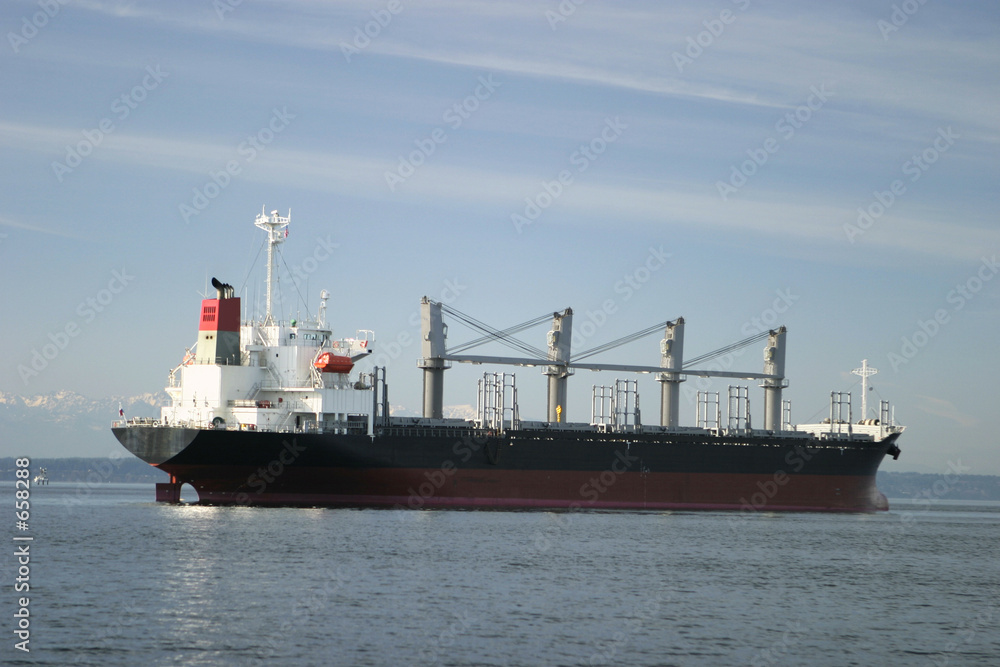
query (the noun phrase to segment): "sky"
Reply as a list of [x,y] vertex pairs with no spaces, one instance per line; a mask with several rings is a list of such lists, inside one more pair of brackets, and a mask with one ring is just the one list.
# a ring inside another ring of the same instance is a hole
[[[377,363],[386,365],[394,410],[420,410],[419,331],[414,318],[424,294],[500,328],[572,306],[579,351],[680,315],[686,319],[685,356],[690,359],[768,328],[787,325],[787,371],[793,423],[828,417],[830,391],[852,391],[857,416],[860,387],[851,372],[865,359],[880,372],[871,379],[871,401],[890,400],[905,431],[900,460],[884,462],[882,470],[1000,475],[1000,437],[992,424],[1000,359],[995,347],[1000,316],[998,193],[1000,8],[993,2],[598,2],[207,0],[170,2],[36,1],[0,5],[0,65],[5,89],[0,101],[0,342],[0,391],[28,396],[68,390],[109,401],[109,416],[118,413],[113,398],[160,390],[196,336],[198,307],[211,276],[233,284],[248,303],[262,301],[261,233],[252,222],[261,209],[292,212],[288,239],[282,248],[279,314],[287,318],[317,311],[319,290],[330,291],[328,318],[338,335],[375,330]],[[475,404],[475,381],[486,371],[516,372],[522,418],[545,416],[545,379],[538,369],[457,365],[445,375],[445,405]],[[615,374],[580,371],[570,379],[569,420],[588,421],[593,384],[612,384]],[[660,351],[656,335],[589,361],[657,365]],[[732,381],[688,379],[682,397],[682,423],[694,425],[696,390],[725,392]],[[638,379],[644,422],[656,423],[659,386],[648,374]],[[726,361],[735,370],[761,371],[759,344]],[[751,413],[762,423],[763,391],[751,386]],[[448,338],[454,345],[475,336],[453,321]],[[547,326],[521,336],[542,348]]]

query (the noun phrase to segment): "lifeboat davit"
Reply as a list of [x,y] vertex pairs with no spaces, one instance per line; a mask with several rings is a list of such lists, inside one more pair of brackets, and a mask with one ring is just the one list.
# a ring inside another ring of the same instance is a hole
[[354,364],[349,357],[337,355],[329,352],[325,352],[320,355],[314,363],[314,366],[322,372],[337,373],[349,373],[352,369]]

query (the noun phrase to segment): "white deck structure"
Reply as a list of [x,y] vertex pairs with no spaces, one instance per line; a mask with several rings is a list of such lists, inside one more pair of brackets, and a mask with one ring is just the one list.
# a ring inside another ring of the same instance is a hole
[[183,362],[171,371],[166,389],[172,403],[161,410],[161,426],[248,430],[320,432],[371,432],[374,405],[372,373],[353,373],[353,363],[373,353],[374,332],[359,330],[354,338],[335,339],[325,320],[327,293],[324,289],[317,317],[305,320],[277,321],[272,312],[276,249],[285,239],[290,216],[279,216],[276,210],[267,215],[260,213],[254,224],[268,233],[267,308],[263,318],[238,323],[238,360],[234,354],[227,357],[222,348],[225,334],[234,334],[235,324],[226,324],[225,314],[240,313],[239,297],[232,297],[230,287],[213,280],[219,298],[203,300],[201,329],[197,348],[219,346],[214,352],[189,351]]

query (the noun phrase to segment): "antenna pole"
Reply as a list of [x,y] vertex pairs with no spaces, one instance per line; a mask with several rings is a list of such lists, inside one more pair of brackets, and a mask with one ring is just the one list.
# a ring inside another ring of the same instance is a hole
[[852,370],[852,374],[859,375],[862,379],[862,419],[868,419],[867,405],[868,378],[878,373],[878,370],[867,365],[867,359],[864,359],[860,368]]
[[279,216],[277,210],[272,211],[270,216],[266,215],[262,205],[262,211],[255,220],[255,225],[268,233],[268,255],[267,278],[265,325],[273,325],[272,310],[272,299],[274,279],[275,260],[274,255],[276,246],[284,241],[287,234],[287,229],[290,219],[290,209],[288,216],[283,217]]

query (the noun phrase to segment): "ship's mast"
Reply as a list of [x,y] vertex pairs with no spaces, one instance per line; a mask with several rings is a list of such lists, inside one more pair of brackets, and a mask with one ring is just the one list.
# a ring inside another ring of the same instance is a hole
[[268,233],[268,254],[267,277],[265,325],[273,325],[272,310],[272,298],[275,268],[275,246],[283,242],[287,236],[287,229],[290,219],[290,208],[287,217],[279,217],[276,209],[269,216],[264,213],[264,205],[261,213],[256,218],[254,225]]
[[862,379],[862,419],[868,419],[867,404],[867,394],[869,389],[868,382],[869,377],[878,373],[878,370],[867,365],[867,359],[864,359],[860,368],[852,370],[852,374],[859,375]]

